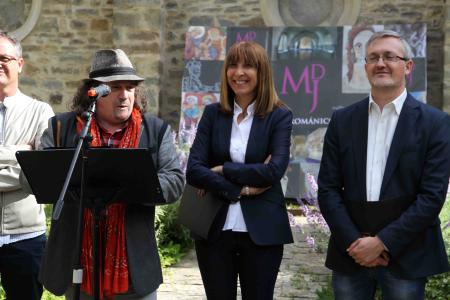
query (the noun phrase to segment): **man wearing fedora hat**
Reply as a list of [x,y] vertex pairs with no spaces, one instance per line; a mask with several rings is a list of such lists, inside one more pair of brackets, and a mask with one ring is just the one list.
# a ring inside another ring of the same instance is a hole
[[[146,100],[138,85],[145,80],[139,76],[125,53],[119,49],[98,50],[94,55],[88,79],[83,80],[72,101],[72,111],[55,116],[49,122],[49,128],[45,131],[41,141],[43,147],[74,147],[84,121],[79,117],[89,106],[92,101],[87,95],[88,90],[101,84],[107,84],[111,89],[111,93],[97,100],[97,107],[90,126],[91,146],[107,146],[115,148],[145,148],[154,149],[153,159],[166,203],[175,202],[183,191],[184,177],[172,139],[170,127],[167,123],[145,112]],[[155,237],[154,226],[155,206],[149,204],[113,203],[106,205],[101,230],[106,235],[100,239],[101,267],[100,294],[102,298],[127,299],[156,299],[156,290],[162,282],[162,275]],[[53,221],[41,268],[40,279],[47,289],[57,295],[65,294],[67,298],[74,293],[71,286],[73,263],[76,253],[75,241],[78,204],[66,202],[61,213],[59,220]],[[81,263],[85,274],[81,287],[81,299],[88,299],[93,292],[91,252],[92,254],[92,241],[90,231],[84,229],[82,242]],[[83,219],[83,228],[89,228],[92,224],[92,213],[85,208]]]
[[0,32],[0,211],[0,265],[1,283],[6,293],[7,299],[40,299],[43,289],[38,280],[38,273],[45,244],[45,234],[46,226],[43,206],[37,203],[34,196],[27,193],[22,189],[19,180],[20,168],[14,153],[19,150],[32,150],[39,146],[40,138],[47,125],[47,119],[54,115],[51,107],[46,103],[28,97],[19,90],[19,75],[22,71],[24,64],[20,42],[12,36],[6,33]]

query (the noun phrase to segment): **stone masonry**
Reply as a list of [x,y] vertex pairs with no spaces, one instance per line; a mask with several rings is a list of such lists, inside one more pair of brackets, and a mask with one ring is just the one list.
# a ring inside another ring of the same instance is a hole
[[445,34],[445,42],[443,51],[444,55],[444,75],[443,86],[443,97],[444,101],[443,110],[450,114],[450,1],[446,1],[446,6],[444,9],[446,13],[445,26],[444,30]]
[[[150,101],[151,110],[166,119],[177,129],[179,116],[181,92],[181,79],[184,67],[183,54],[185,32],[190,25],[220,26],[265,26],[261,13],[260,0],[57,0],[44,0],[42,6],[41,14],[34,29],[23,41],[26,64],[21,80],[21,88],[24,92],[50,103],[56,111],[65,111],[81,79],[85,78],[88,73],[90,60],[94,51],[101,48],[120,47],[127,52],[141,75],[146,78],[145,85]],[[450,110],[450,95],[447,90],[450,85],[450,63],[449,54],[450,18],[448,17],[449,3],[444,0],[362,0],[360,15],[356,24],[383,24],[425,22],[428,27],[427,51],[428,55],[428,100],[432,105]]]

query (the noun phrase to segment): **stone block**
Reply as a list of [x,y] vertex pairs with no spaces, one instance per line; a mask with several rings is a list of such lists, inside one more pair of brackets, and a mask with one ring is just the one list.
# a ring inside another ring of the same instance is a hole
[[91,19],[91,24],[90,26],[91,30],[98,31],[106,31],[110,29],[110,21],[107,19],[93,19],[92,21]]
[[51,90],[57,90],[62,88],[63,87],[63,83],[61,81],[53,80],[48,80],[46,81],[45,81],[43,86],[48,89]]
[[50,93],[49,103],[52,105],[58,105],[62,103],[63,99],[63,98],[62,94],[58,93],[52,93],[51,95]]
[[118,27],[138,27],[139,25],[140,19],[140,15],[135,13],[125,13],[114,11],[113,18],[113,27],[117,28]]
[[95,17],[99,15],[99,9],[91,8],[76,8],[74,14],[80,17]]
[[56,32],[58,28],[58,21],[57,17],[43,17],[37,25],[37,29],[41,31],[49,33],[52,32]]
[[136,31],[138,32],[133,32],[128,35],[128,38],[132,41],[146,41],[146,42],[155,40],[159,42],[159,38],[160,36],[159,32],[151,31]]
[[19,88],[21,85],[34,86],[36,85],[36,80],[30,77],[21,76],[19,79]]
[[72,29],[77,30],[85,29],[87,28],[86,23],[87,22],[75,19],[71,21],[70,26]]
[[220,26],[233,26],[235,25],[233,21],[226,19],[219,18],[218,23],[219,21]]
[[203,26],[213,26],[214,24],[214,18],[210,16],[202,15],[204,16],[193,16],[188,20],[189,25],[191,25],[196,26],[194,25]]
[[262,17],[255,17],[247,20],[242,21],[239,25],[244,26],[262,27],[266,25],[265,24],[264,21]]
[[175,1],[168,1],[163,5],[165,5],[165,9],[177,9],[179,7],[177,2]]

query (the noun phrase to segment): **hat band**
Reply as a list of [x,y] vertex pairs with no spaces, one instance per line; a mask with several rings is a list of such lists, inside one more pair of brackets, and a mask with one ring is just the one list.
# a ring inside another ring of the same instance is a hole
[[113,67],[111,68],[107,68],[94,71],[90,72],[89,77],[91,79],[99,77],[103,77],[117,75],[136,75],[136,72],[134,68],[126,67]]

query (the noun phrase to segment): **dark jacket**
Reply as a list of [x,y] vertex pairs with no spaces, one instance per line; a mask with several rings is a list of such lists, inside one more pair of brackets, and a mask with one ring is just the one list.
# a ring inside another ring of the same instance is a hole
[[[380,222],[373,231],[383,242],[389,251],[390,257],[388,268],[396,276],[407,279],[414,279],[448,271],[449,266],[441,232],[438,215],[445,200],[449,180],[450,162],[450,115],[417,101],[408,93],[399,117],[391,145],[381,186],[379,203],[368,203],[366,197],[366,169],[368,122],[368,98],[335,112],[332,117],[325,138],[323,155],[318,180],[320,209],[331,230],[326,266],[334,270],[351,273],[361,268],[345,251],[358,237],[375,222]],[[374,215],[377,210],[379,215]]]
[[[140,295],[146,295],[156,290],[162,282],[162,275],[155,235],[154,227],[155,207],[151,205],[139,204],[128,204],[125,217],[126,240],[129,274],[134,291]],[[40,280],[49,291],[57,295],[63,295],[72,281],[72,273],[76,251],[75,243],[78,206],[77,201],[66,201],[58,221],[52,221],[51,228],[40,272]],[[169,203],[176,201],[181,194],[184,184],[184,176],[172,140],[170,126],[164,126],[163,121],[146,113],[141,129],[139,148],[148,148],[153,150],[153,159],[165,200]],[[49,127],[42,137],[42,147],[54,147],[53,123],[56,117],[63,120],[61,128],[62,137],[61,142],[61,147],[74,147],[78,141],[75,123],[75,115],[71,113],[65,113],[49,120]]]
[[[264,117],[254,116],[245,156],[245,163],[235,163],[230,160],[230,143],[233,115],[225,114],[219,110],[219,103],[206,106],[197,130],[196,137],[191,149],[186,172],[187,182],[192,185],[212,192],[222,199],[224,203],[215,220],[208,239],[216,239],[224,224],[229,204],[240,200],[242,211],[249,235],[256,245],[276,245],[294,242],[293,240],[280,181],[286,170],[289,160],[289,153],[292,123],[292,112],[286,108],[280,107],[275,109]],[[245,185],[260,187],[272,186],[262,194],[238,199],[241,189]],[[223,176],[212,172],[210,168],[219,165],[223,165]],[[265,159],[271,154],[271,160],[268,164],[264,164]]]

